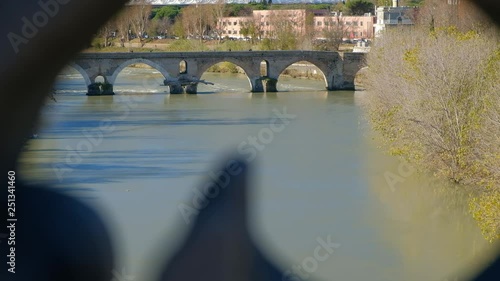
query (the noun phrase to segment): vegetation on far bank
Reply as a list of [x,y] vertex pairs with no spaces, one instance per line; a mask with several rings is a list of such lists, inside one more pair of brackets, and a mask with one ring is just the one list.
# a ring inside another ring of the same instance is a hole
[[[129,43],[125,43],[123,47],[115,40],[110,40],[109,42],[112,46],[104,47],[102,38],[95,38],[87,49],[82,52],[179,52],[202,51],[248,51],[271,50],[273,49],[270,41],[265,40],[253,43],[249,41],[238,40],[206,41],[200,42],[199,40],[185,39],[174,39],[150,40],[143,43],[140,43],[138,39],[131,40]],[[339,51],[352,52],[354,44],[349,43],[339,44]],[[314,49],[322,50],[320,44]]]
[[419,168],[433,172],[436,176],[446,178],[458,185],[474,186],[469,203],[470,211],[478,223],[486,239],[492,241],[500,238],[500,85],[500,45],[497,30],[478,21],[474,24],[462,25],[451,20],[432,17],[429,21],[425,21],[411,29],[398,28],[385,32],[382,38],[377,40],[368,57],[367,88],[368,92],[366,106],[370,120],[374,129],[381,133],[389,148],[390,153],[404,158]]
[[[347,23],[332,18],[330,24],[325,24],[319,29],[315,25],[314,14],[321,10],[324,15],[334,11],[341,12],[345,15],[362,15],[366,13],[373,13],[375,5],[384,2],[379,0],[348,0],[344,5],[342,1],[334,4],[284,4],[276,5],[269,1],[252,2],[248,4],[226,4],[224,0],[218,0],[211,4],[196,5],[153,7],[150,0],[133,0],[134,5],[128,6],[106,23],[95,36],[96,40],[91,43],[91,49],[113,49],[117,45],[125,49],[131,43],[138,43],[140,48],[144,48],[147,43],[160,43],[156,39],[195,39],[199,41],[199,46],[186,46],[198,50],[203,50],[203,44],[218,44],[225,40],[236,39],[231,37],[240,37],[250,41],[253,49],[268,50],[323,50],[338,51],[343,39],[353,35]],[[253,10],[281,10],[284,9],[301,9],[306,10],[306,17],[299,13],[290,17],[278,12],[271,12],[271,17],[266,24],[273,27],[269,30],[265,30],[260,20],[252,17]],[[246,17],[240,21],[241,28],[238,35],[226,34],[225,27],[218,21],[222,18],[231,16]],[[151,50],[156,48],[145,47]]]

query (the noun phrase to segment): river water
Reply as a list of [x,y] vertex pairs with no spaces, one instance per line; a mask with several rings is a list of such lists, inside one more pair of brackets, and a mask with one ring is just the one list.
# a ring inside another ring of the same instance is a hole
[[460,280],[484,260],[491,245],[485,242],[457,192],[420,174],[411,171],[400,161],[384,154],[375,141],[364,119],[361,106],[366,92],[325,92],[323,81],[282,78],[278,87],[281,93],[251,94],[246,76],[239,74],[206,74],[201,78],[214,82],[213,86],[200,86],[198,95],[169,95],[166,87],[159,86],[162,77],[152,70],[127,68],[119,75],[115,89],[118,95],[105,97],[86,97],[83,79],[75,73],[61,74],[57,83],[57,102],[48,101],[43,111],[38,138],[30,141],[22,158],[22,170],[34,182],[51,184],[92,204],[97,204],[110,225],[118,257],[117,272],[135,276],[135,280],[153,280],[158,250],[167,255],[187,228],[178,209],[179,204],[189,201],[193,195],[192,188],[200,184],[223,155],[237,150],[238,145],[267,128],[276,111],[286,112],[295,116],[283,131],[275,133],[253,160],[252,233],[263,251],[286,270],[312,256],[317,244],[316,238],[330,239],[340,245],[325,261],[319,262],[312,275],[318,280]]

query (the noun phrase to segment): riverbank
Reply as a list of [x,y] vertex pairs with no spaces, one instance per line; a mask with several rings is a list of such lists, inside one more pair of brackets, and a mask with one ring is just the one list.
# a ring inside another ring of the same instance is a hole
[[489,36],[487,32],[461,31],[451,27],[437,29],[431,32],[426,28],[417,28],[410,30],[389,31],[373,46],[368,58],[367,89],[370,93],[364,106],[372,126],[380,135],[389,152],[411,163],[415,168],[451,182],[453,187],[468,190],[468,205],[469,211],[477,222],[487,240],[491,241],[500,240],[500,164],[500,98],[497,94],[500,90],[500,47],[495,36]]

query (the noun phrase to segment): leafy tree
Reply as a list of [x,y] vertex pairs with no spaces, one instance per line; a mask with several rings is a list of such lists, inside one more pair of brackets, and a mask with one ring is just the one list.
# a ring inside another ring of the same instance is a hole
[[375,0],[374,3],[375,4],[378,6],[391,6],[392,4],[392,0]]
[[308,9],[317,10],[326,10],[330,8],[331,6],[331,4],[310,4],[306,6]]
[[374,4],[371,2],[367,0],[351,0],[345,3],[347,11],[350,15],[358,16],[362,16],[363,14],[373,12],[374,8]]
[[254,2],[250,2],[249,5],[252,10],[268,10],[268,5],[260,2],[258,3]]
[[225,10],[224,15],[227,16],[231,17],[236,16],[247,16],[252,14],[252,6],[243,4],[228,4],[226,5],[225,6]]
[[[399,0],[399,5],[402,6],[418,7],[424,3],[424,0]],[[373,0],[373,3],[377,5],[378,6],[392,6],[393,3],[392,0]]]
[[410,0],[408,1],[410,6],[419,6],[423,4],[424,2],[424,0]]
[[334,5],[332,5],[331,10],[333,12],[341,12],[345,10],[345,5],[344,3],[339,1],[340,2],[338,2]]
[[176,16],[180,13],[181,9],[179,6],[173,6],[170,5],[159,8],[153,10],[152,13],[153,18],[157,20],[167,18],[172,21],[176,18]]

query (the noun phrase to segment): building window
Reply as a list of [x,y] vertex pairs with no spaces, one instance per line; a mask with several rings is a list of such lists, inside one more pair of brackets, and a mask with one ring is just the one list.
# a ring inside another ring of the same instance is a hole
[[317,24],[317,26],[322,26],[322,22],[320,21],[318,21]]
[[269,22],[264,23],[267,25],[265,26],[269,26]]
[[327,22],[326,20],[324,23],[325,26],[328,26],[329,24],[328,20]]
[[363,26],[363,21],[361,21],[360,24],[360,26]]
[[232,23],[236,26],[237,24],[236,20],[235,22]]
[[354,26],[358,26],[358,22],[356,21],[354,21],[353,24]]

